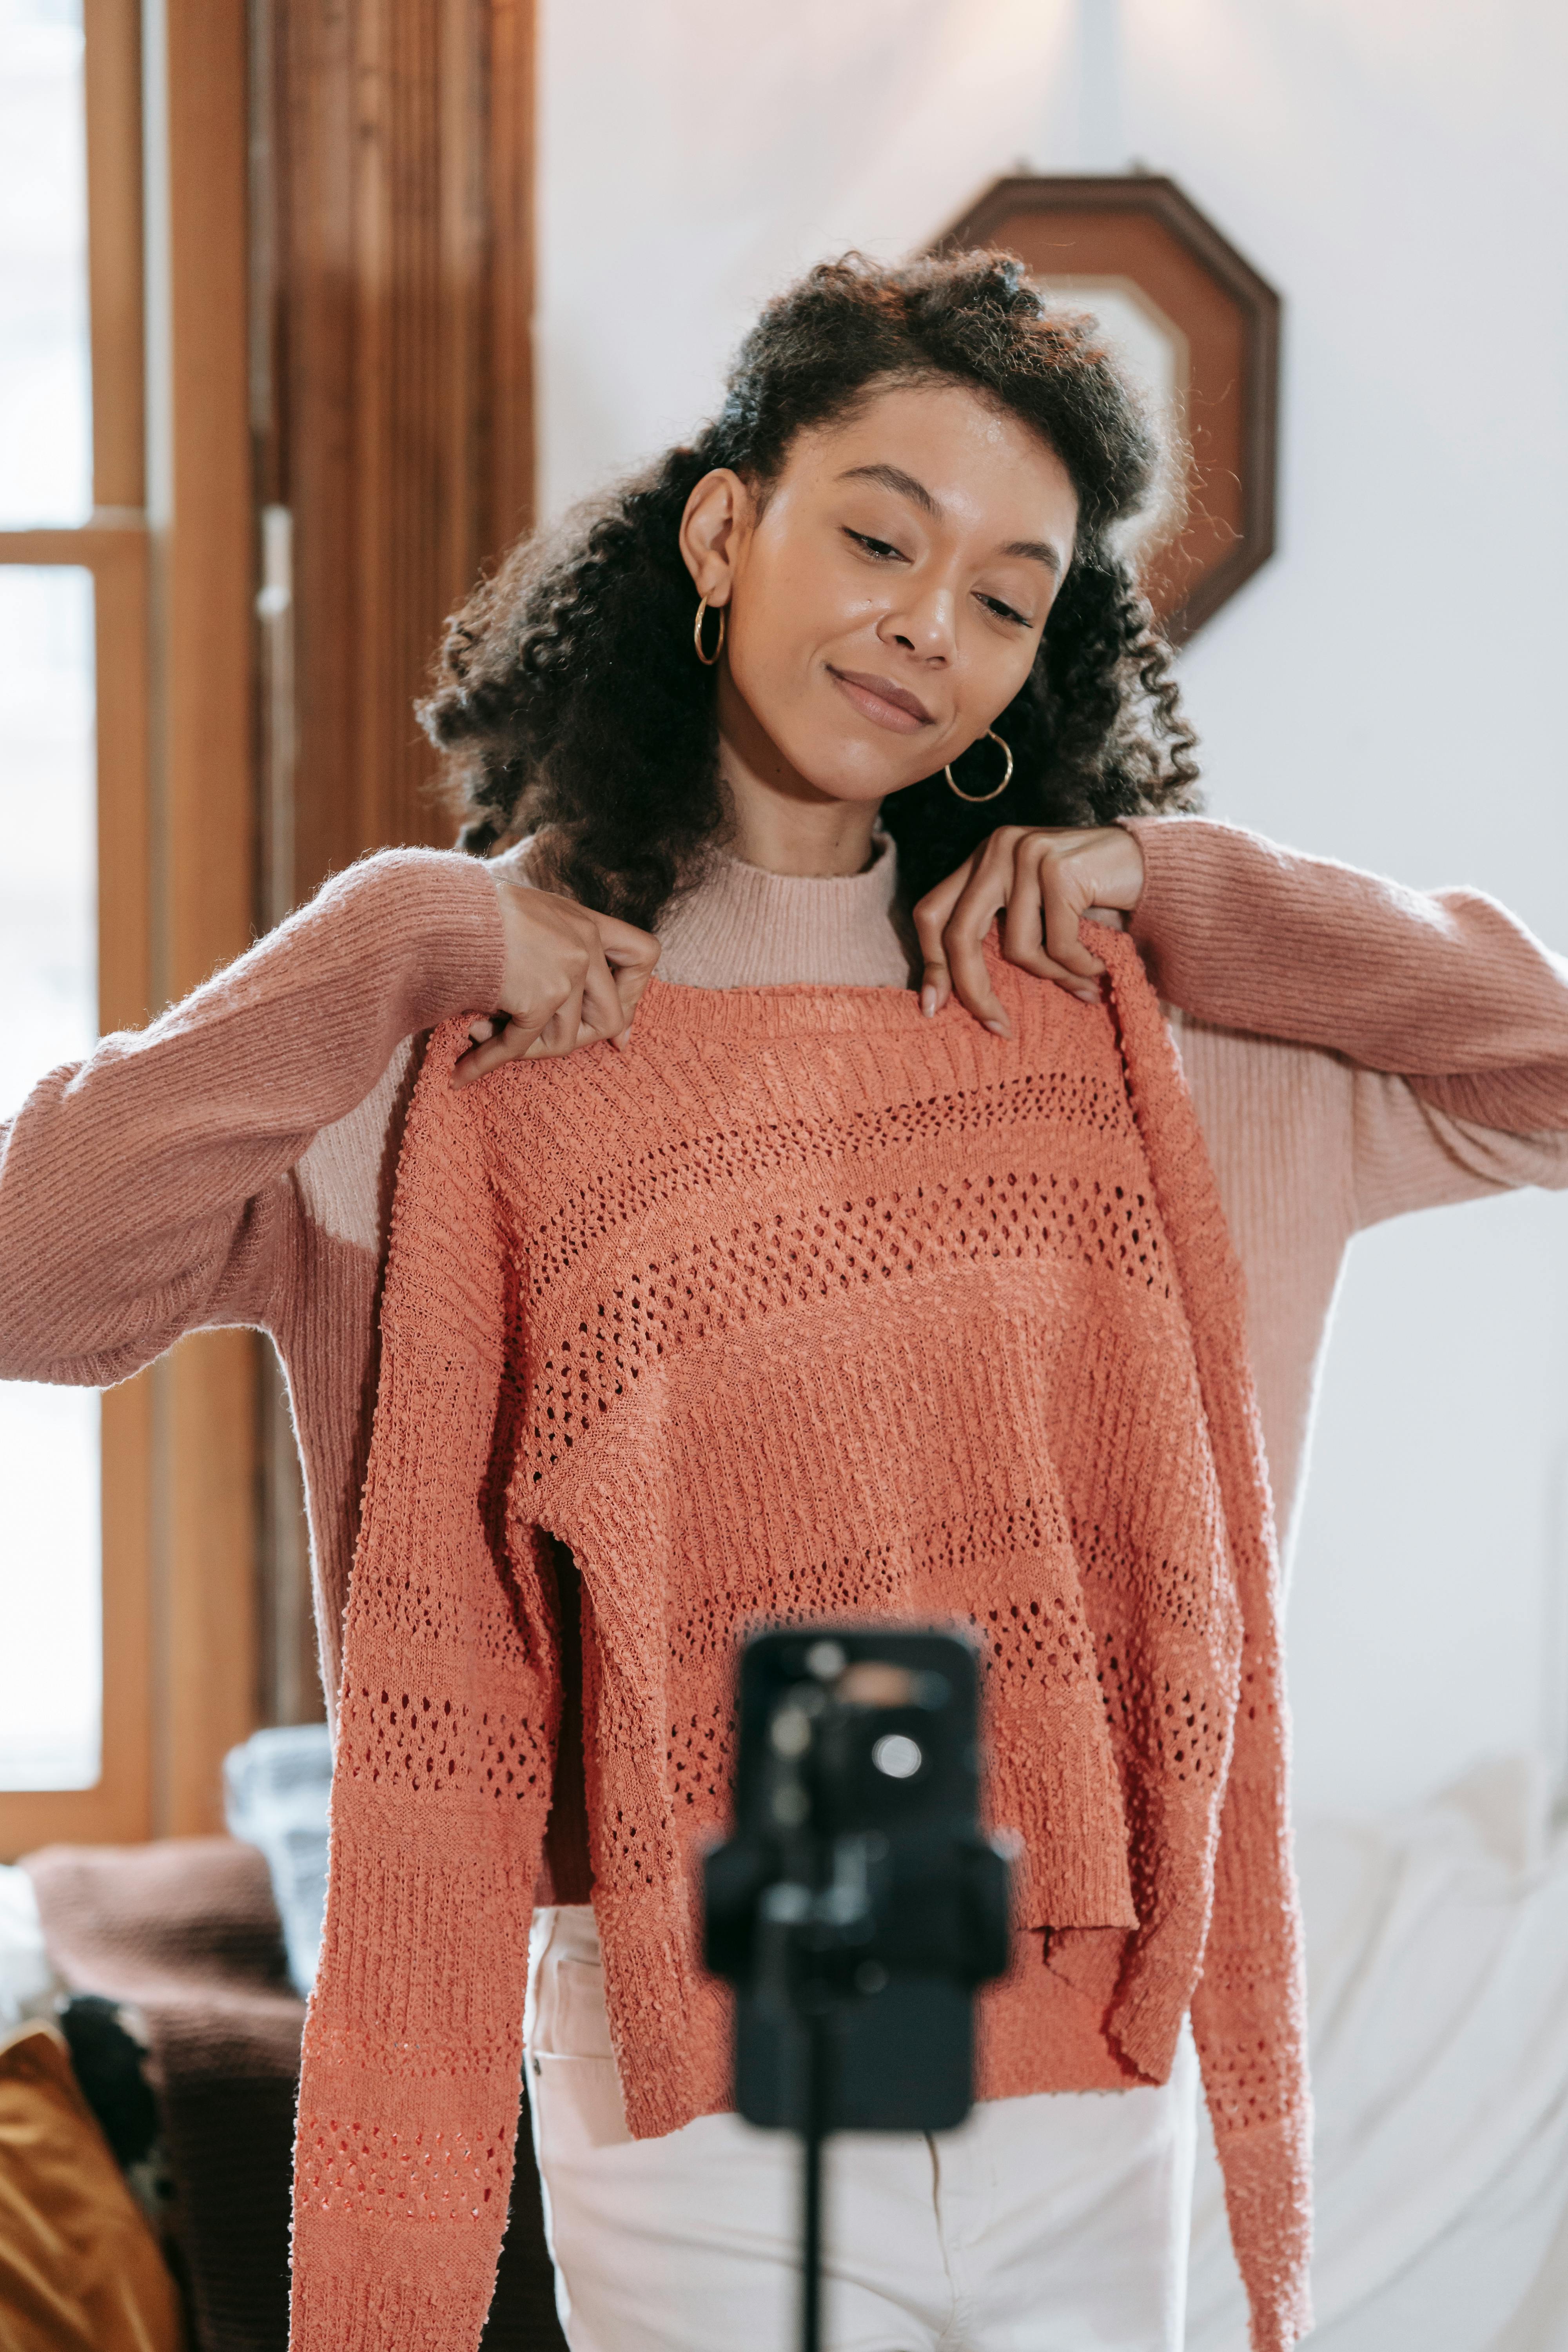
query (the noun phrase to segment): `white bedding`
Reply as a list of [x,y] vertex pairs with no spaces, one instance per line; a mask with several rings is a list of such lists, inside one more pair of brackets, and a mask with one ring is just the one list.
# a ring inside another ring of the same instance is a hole
[[[1314,2352],[1568,2352],[1568,1835],[1550,1828],[1543,1771],[1528,1758],[1487,1767],[1428,1806],[1377,1821],[1317,1822],[1300,1832],[1299,1853],[1309,1952],[1318,2193]],[[1218,2168],[1207,2146],[1200,2151],[1189,2305],[1188,2352],[1246,2352],[1245,2311],[1225,2229]]]

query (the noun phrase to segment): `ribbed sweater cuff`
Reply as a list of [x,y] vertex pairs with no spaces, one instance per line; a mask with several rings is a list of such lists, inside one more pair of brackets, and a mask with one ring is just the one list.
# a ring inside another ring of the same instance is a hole
[[452,2347],[478,2344],[492,2296],[500,2234],[487,2226],[468,2232],[447,2223],[410,2221],[400,2224],[321,2223],[307,2231],[297,2227],[289,2352],[452,2352]]
[[1313,2326],[1309,2273],[1311,2251],[1311,2118],[1309,2111],[1235,2135],[1216,2136],[1232,2242],[1249,2302],[1251,2352],[1289,2352]]
[[383,853],[343,877],[343,887],[363,889],[365,921],[381,927],[404,948],[400,1034],[417,1034],[458,1014],[490,1012],[498,1005],[504,965],[504,942],[500,902],[493,873],[486,863],[461,853],[405,849]]
[[1169,958],[1182,924],[1189,934],[1225,913],[1236,901],[1234,831],[1200,819],[1178,817],[1122,818],[1121,824],[1137,841],[1144,861],[1144,881],[1137,907],[1129,919],[1127,929],[1140,950],[1158,993],[1170,1000],[1173,982]]

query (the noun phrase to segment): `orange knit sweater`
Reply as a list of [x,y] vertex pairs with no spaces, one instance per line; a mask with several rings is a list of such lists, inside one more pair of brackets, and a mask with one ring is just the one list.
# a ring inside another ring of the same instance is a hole
[[296,2164],[295,2352],[456,2352],[478,2341],[504,2221],[519,2080],[527,1935],[561,1712],[552,1535],[569,1546],[582,1575],[585,1757],[591,1848],[616,2055],[632,2131],[658,2135],[729,2101],[726,2000],[695,1958],[693,1861],[725,1820],[736,1638],[748,1624],[868,1612],[968,1623],[984,1656],[991,1815],[1024,1836],[1016,1964],[983,2007],[980,2088],[987,2097],[1163,2079],[1190,2003],[1258,2347],[1282,2352],[1307,2326],[1309,2120],[1299,1927],[1289,1845],[1273,1540],[1234,1256],[1165,1026],[1131,942],[1097,932],[1114,1001],[1088,1008],[995,963],[1015,1036],[997,1041],[955,1007],[929,1023],[905,992],[801,987],[711,992],[651,984],[626,1056],[605,1047],[449,1090],[461,1024],[437,1033],[405,1134],[384,1304],[380,1393],[346,1629],[326,1941],[307,2034]]

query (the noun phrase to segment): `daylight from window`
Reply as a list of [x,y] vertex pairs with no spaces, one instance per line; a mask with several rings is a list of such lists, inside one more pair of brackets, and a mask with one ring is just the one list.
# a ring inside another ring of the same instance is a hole
[[[0,566],[0,1119],[10,1116],[43,1071],[89,1052],[96,1034],[96,859],[92,579],[82,568]],[[93,1785],[99,1771],[100,1667],[98,1397],[92,1391],[0,1381],[0,1789],[64,1789]]]
[[[92,583],[84,569],[0,566],[0,1118],[8,1118],[44,1069],[89,1052],[96,1035],[96,858]],[[0,526],[79,524],[91,505],[81,0],[0,0]],[[99,1774],[100,1707],[100,1551],[98,1396],[89,1390],[0,1382],[0,1789],[66,1789],[93,1785]]]
[[0,0],[0,525],[75,524],[87,520],[91,499],[86,246],[86,181],[81,0]]

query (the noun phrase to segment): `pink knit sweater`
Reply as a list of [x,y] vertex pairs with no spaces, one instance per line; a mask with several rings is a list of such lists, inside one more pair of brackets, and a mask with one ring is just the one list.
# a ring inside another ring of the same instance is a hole
[[[4,1135],[0,1162],[0,1376],[105,1383],[129,1376],[196,1327],[248,1322],[271,1331],[286,1363],[308,1485],[325,1686],[333,1692],[376,1379],[376,1308],[396,1154],[415,1066],[409,1041],[455,1013],[489,1007],[500,985],[501,941],[495,896],[485,868],[458,856],[402,850],[366,861],[145,1032],[108,1038],[86,1065],[44,1078]],[[1424,896],[1198,818],[1137,821],[1149,880],[1131,930],[1173,1015],[1173,1028],[1247,1286],[1250,1348],[1281,1528],[1291,1517],[1322,1333],[1344,1249],[1354,1231],[1400,1212],[1535,1182],[1568,1186],[1568,983],[1549,954],[1496,904],[1467,890]],[[795,881],[723,862],[665,924],[664,978],[700,988],[795,982],[895,986],[907,979],[888,862],[847,882]]]

